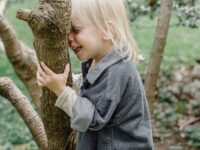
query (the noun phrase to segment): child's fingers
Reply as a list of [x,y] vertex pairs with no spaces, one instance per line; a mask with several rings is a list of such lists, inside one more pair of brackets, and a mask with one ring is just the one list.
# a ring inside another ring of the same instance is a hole
[[67,76],[68,76],[70,70],[69,63],[65,66],[64,75]]
[[39,64],[38,63],[38,67],[37,76],[43,76],[41,77],[46,78],[47,75],[46,74],[43,70]]
[[46,73],[49,75],[51,75],[55,73],[43,63],[45,62],[41,62],[41,65],[45,72]]
[[42,82],[38,80],[37,82],[38,86],[43,87],[45,87],[44,83],[42,83]]
[[39,69],[36,74],[37,79],[40,78]]
[[40,75],[38,71],[37,74],[37,82],[38,86],[42,87],[45,86],[45,79],[43,79]]
[[37,80],[37,83],[39,87],[42,87],[43,86],[40,81]]

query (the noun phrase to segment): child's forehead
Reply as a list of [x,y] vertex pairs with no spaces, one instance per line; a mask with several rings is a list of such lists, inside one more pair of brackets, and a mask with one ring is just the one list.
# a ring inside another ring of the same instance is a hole
[[86,26],[91,24],[91,22],[88,16],[83,12],[82,13],[76,12],[75,9],[71,16],[71,19],[72,25],[77,26]]
[[84,27],[82,23],[81,25],[81,22],[76,21],[72,21],[72,27],[77,27],[75,28]]
[[90,21],[86,21],[80,18],[76,18],[74,19],[72,18],[71,20],[73,28],[74,27],[84,27],[92,25],[91,24],[91,22]]

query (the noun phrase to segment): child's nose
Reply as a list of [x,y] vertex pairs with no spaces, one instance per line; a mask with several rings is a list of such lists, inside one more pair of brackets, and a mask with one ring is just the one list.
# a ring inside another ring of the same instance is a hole
[[68,39],[70,42],[74,40],[74,36],[73,32],[70,32],[68,36]]

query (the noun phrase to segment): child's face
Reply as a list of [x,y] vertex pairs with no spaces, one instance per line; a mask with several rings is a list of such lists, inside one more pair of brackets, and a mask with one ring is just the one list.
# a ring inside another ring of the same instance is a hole
[[103,35],[101,31],[97,30],[97,28],[93,25],[90,23],[83,25],[82,25],[77,21],[72,21],[72,29],[68,37],[68,41],[69,45],[78,58],[78,59],[82,61],[90,58],[94,58],[97,62],[102,56],[104,56],[106,52],[105,51],[107,45],[105,40],[103,40]]

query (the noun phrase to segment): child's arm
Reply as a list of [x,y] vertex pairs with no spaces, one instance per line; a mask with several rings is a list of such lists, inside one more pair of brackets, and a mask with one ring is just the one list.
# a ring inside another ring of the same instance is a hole
[[71,89],[69,86],[66,86],[62,93],[61,93],[56,101],[55,106],[59,107],[61,109],[67,113],[72,119],[73,115],[73,110],[74,104],[76,100],[77,96],[78,93],[79,95],[81,84],[82,86],[82,73],[80,73],[76,74],[72,73],[73,84]]
[[73,116],[73,109],[75,102],[77,98],[77,96],[76,91],[71,88],[72,87],[66,86],[62,93],[61,93],[56,101],[55,106],[61,109],[68,114],[71,119]]

